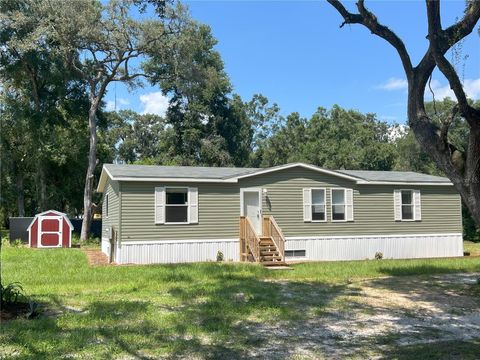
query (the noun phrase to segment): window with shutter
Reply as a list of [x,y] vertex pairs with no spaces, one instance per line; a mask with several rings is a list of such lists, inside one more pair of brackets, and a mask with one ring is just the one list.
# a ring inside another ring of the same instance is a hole
[[311,207],[312,203],[311,194],[311,189],[309,188],[304,188],[303,191],[303,212],[304,222],[311,222],[312,220],[312,214]]
[[346,194],[346,220],[349,221],[354,221],[354,202],[353,189],[347,189],[345,190]]
[[421,205],[420,190],[403,189],[401,190],[394,190],[394,199],[395,217],[395,221],[421,221]]
[[154,193],[155,201],[155,223],[157,224],[161,224],[165,223],[165,188],[163,187],[155,187],[155,195]]
[[189,197],[188,195],[189,215],[189,223],[198,223],[198,189],[196,188],[189,188],[188,191]]
[[417,221],[421,221],[422,217],[421,216],[421,197],[420,190],[415,190],[413,191],[414,203],[414,220]]

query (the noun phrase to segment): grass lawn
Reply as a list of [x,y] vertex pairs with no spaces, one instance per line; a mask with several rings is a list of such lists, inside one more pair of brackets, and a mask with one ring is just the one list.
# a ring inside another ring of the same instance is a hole
[[465,241],[464,244],[464,251],[466,252],[470,252],[470,255],[473,256],[480,256],[480,242],[475,243],[470,241]]
[[[257,265],[218,263],[170,265],[89,267],[84,253],[78,249],[36,249],[4,247],[1,254],[2,268],[2,282],[20,281],[29,295],[43,304],[45,314],[35,321],[20,319],[1,324],[0,335],[0,358],[87,358],[98,359],[125,358],[146,359],[162,357],[173,358],[247,358],[251,357],[286,358],[328,358],[329,350],[320,344],[303,354],[287,344],[300,344],[307,335],[301,332],[301,326],[312,323],[312,329],[322,323],[322,331],[335,321],[321,322],[333,316],[348,320],[350,311],[357,311],[362,300],[363,279],[371,279],[368,287],[372,291],[396,291],[394,281],[385,282],[382,278],[389,276],[399,277],[407,287],[412,278],[405,275],[417,275],[420,293],[429,279],[440,274],[459,272],[465,273],[480,272],[480,258],[469,258],[426,260],[393,260],[313,263],[294,265],[294,270],[271,271]],[[381,345],[377,336],[358,343],[357,354],[378,354],[389,357],[393,354],[403,354],[402,358],[415,358],[424,354],[428,358],[437,358],[442,354],[441,349],[457,352],[460,357],[473,358],[478,354],[479,338],[453,342],[444,341],[441,346],[433,347],[423,344],[398,344],[392,334],[386,334]],[[470,298],[480,300],[479,286],[437,283],[431,286],[441,293],[448,291],[461,293],[465,298],[465,309],[480,305]],[[295,337],[288,333],[288,340],[280,341],[278,336],[272,336],[271,328],[300,328]],[[367,315],[376,309],[371,303],[362,307],[362,314]],[[335,341],[336,336],[330,328],[328,335]],[[266,351],[255,353],[255,349],[267,347]],[[271,349],[284,347],[284,352],[276,352]]]

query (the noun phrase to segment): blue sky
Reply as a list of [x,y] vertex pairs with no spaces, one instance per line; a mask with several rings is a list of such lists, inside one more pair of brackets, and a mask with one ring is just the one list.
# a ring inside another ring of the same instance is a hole
[[[329,108],[334,104],[367,112],[376,113],[380,119],[390,122],[404,123],[406,119],[406,91],[403,70],[399,59],[394,49],[384,41],[373,35],[360,25],[347,25],[340,29],[341,17],[330,5],[322,1],[186,1],[194,18],[211,26],[213,34],[218,40],[217,49],[221,54],[236,93],[240,94],[244,100],[248,100],[256,93],[261,93],[279,105],[284,115],[296,111],[308,118],[319,106]],[[415,64],[422,57],[428,45],[425,36],[427,31],[425,1],[371,1],[365,2],[383,24],[387,25],[404,40]],[[158,88],[147,87],[130,92],[122,85],[110,86],[106,100],[111,110],[116,91],[117,109],[130,108],[140,112],[163,113],[168,103],[160,94]],[[459,65],[466,91],[473,98],[480,99],[480,37],[476,29],[463,43],[463,54],[469,57]],[[445,28],[462,15],[465,4],[464,0],[442,2],[442,21]],[[437,98],[448,96],[449,90],[446,80],[436,71],[432,82]],[[349,9],[354,10],[355,2],[344,2]]]

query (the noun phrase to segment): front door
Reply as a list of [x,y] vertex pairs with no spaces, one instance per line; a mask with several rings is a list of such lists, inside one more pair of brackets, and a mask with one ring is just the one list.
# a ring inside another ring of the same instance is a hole
[[247,216],[252,223],[257,233],[257,234],[261,234],[261,221],[262,217],[261,200],[261,189],[244,189],[242,192],[243,200],[243,204],[242,215]]

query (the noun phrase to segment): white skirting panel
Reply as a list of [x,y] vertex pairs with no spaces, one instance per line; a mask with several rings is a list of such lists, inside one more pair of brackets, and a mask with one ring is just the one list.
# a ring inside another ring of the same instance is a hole
[[111,244],[109,239],[107,238],[102,238],[101,245],[101,251],[109,257],[110,257],[111,251],[110,253]]
[[239,239],[224,239],[214,240],[209,239],[207,240],[188,240],[141,242],[123,242],[118,248],[117,257],[118,263],[125,264],[131,263],[136,264],[173,263],[216,261],[218,250],[223,253],[225,261],[239,261]]
[[306,250],[306,258],[295,258],[295,260],[305,259],[306,260],[352,260],[373,259],[376,253],[381,251],[384,259],[432,258],[437,257],[454,257],[463,255],[463,244],[462,233],[456,234],[435,234],[401,235],[387,235],[340,237],[312,237],[304,238],[296,237],[286,238],[286,242],[285,246],[286,250]]

